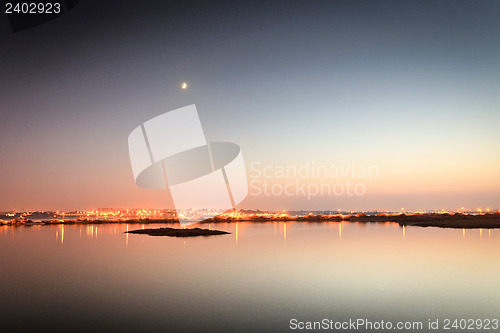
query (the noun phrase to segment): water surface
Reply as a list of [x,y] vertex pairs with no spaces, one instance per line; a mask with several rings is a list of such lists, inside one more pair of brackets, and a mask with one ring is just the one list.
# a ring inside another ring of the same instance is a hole
[[302,321],[358,319],[405,321],[452,318],[498,318],[500,311],[500,288],[497,281],[500,274],[500,231],[408,227],[404,229],[397,224],[331,223],[249,223],[211,224],[210,228],[229,231],[230,235],[190,238],[156,237],[123,233],[126,229],[155,228],[161,225],[67,225],[22,227],[0,226],[0,331],[44,331],[59,332],[103,330],[181,332],[289,332],[289,322],[292,317]]

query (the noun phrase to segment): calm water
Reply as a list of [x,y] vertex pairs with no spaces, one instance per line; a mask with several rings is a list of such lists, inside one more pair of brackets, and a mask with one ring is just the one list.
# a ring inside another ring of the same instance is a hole
[[[275,223],[261,224],[240,223],[236,224],[211,224],[211,228],[230,231],[230,235],[185,239],[123,234],[128,225],[0,227],[0,331],[40,331],[63,332],[85,331],[166,332],[288,332],[291,317],[306,322],[323,319],[342,320],[362,318],[388,321],[457,318],[498,318],[500,314],[500,230],[463,230],[428,228],[402,228],[395,224],[319,223]],[[129,225],[130,231],[142,225]]]

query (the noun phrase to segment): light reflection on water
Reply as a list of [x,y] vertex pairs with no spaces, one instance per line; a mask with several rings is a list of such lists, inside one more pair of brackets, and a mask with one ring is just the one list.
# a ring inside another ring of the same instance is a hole
[[354,223],[241,223],[201,225],[201,227],[229,231],[230,235],[184,239],[131,234],[123,231],[145,228],[156,228],[164,225],[128,225],[124,224],[66,225],[22,227],[0,226],[0,284],[1,300],[0,331],[31,331],[35,330],[68,331],[109,330],[254,332],[266,330],[287,331],[289,319],[307,320],[365,318],[376,320],[421,320],[427,322],[428,318],[475,318],[498,317],[500,290],[496,281],[500,273],[500,231],[475,229],[403,228],[393,223],[378,224]]

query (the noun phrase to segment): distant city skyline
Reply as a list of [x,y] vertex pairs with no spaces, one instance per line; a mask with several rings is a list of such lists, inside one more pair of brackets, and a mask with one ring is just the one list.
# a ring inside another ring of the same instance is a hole
[[[88,210],[100,207],[140,208],[174,208],[168,191],[146,190],[135,186],[128,155],[127,136],[139,124],[172,109],[196,103],[207,141],[233,141],[241,147],[249,178],[255,186],[239,208],[271,210],[414,210],[500,209],[500,93],[500,3],[496,1],[358,1],[302,2],[282,1],[266,3],[185,2],[175,5],[152,1],[136,2],[111,1],[105,2],[80,2],[73,10],[51,22],[17,33],[11,32],[6,15],[1,16],[0,89],[0,211],[21,210]],[[297,177],[290,175],[266,177],[262,172],[267,167],[304,165],[309,162],[319,166],[345,168],[350,166],[377,167],[377,177]],[[332,186],[349,182],[363,185],[364,195],[305,195],[296,187],[321,185],[321,178]],[[265,183],[293,191],[294,195],[256,195]]]

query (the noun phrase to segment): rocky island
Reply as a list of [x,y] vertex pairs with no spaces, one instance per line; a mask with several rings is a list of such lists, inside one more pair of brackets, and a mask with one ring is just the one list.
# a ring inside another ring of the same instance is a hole
[[140,234],[144,234],[152,236],[158,236],[181,237],[186,237],[209,236],[216,235],[231,234],[225,231],[215,230],[196,228],[189,229],[171,228],[165,228],[143,229],[128,231],[124,233]]

